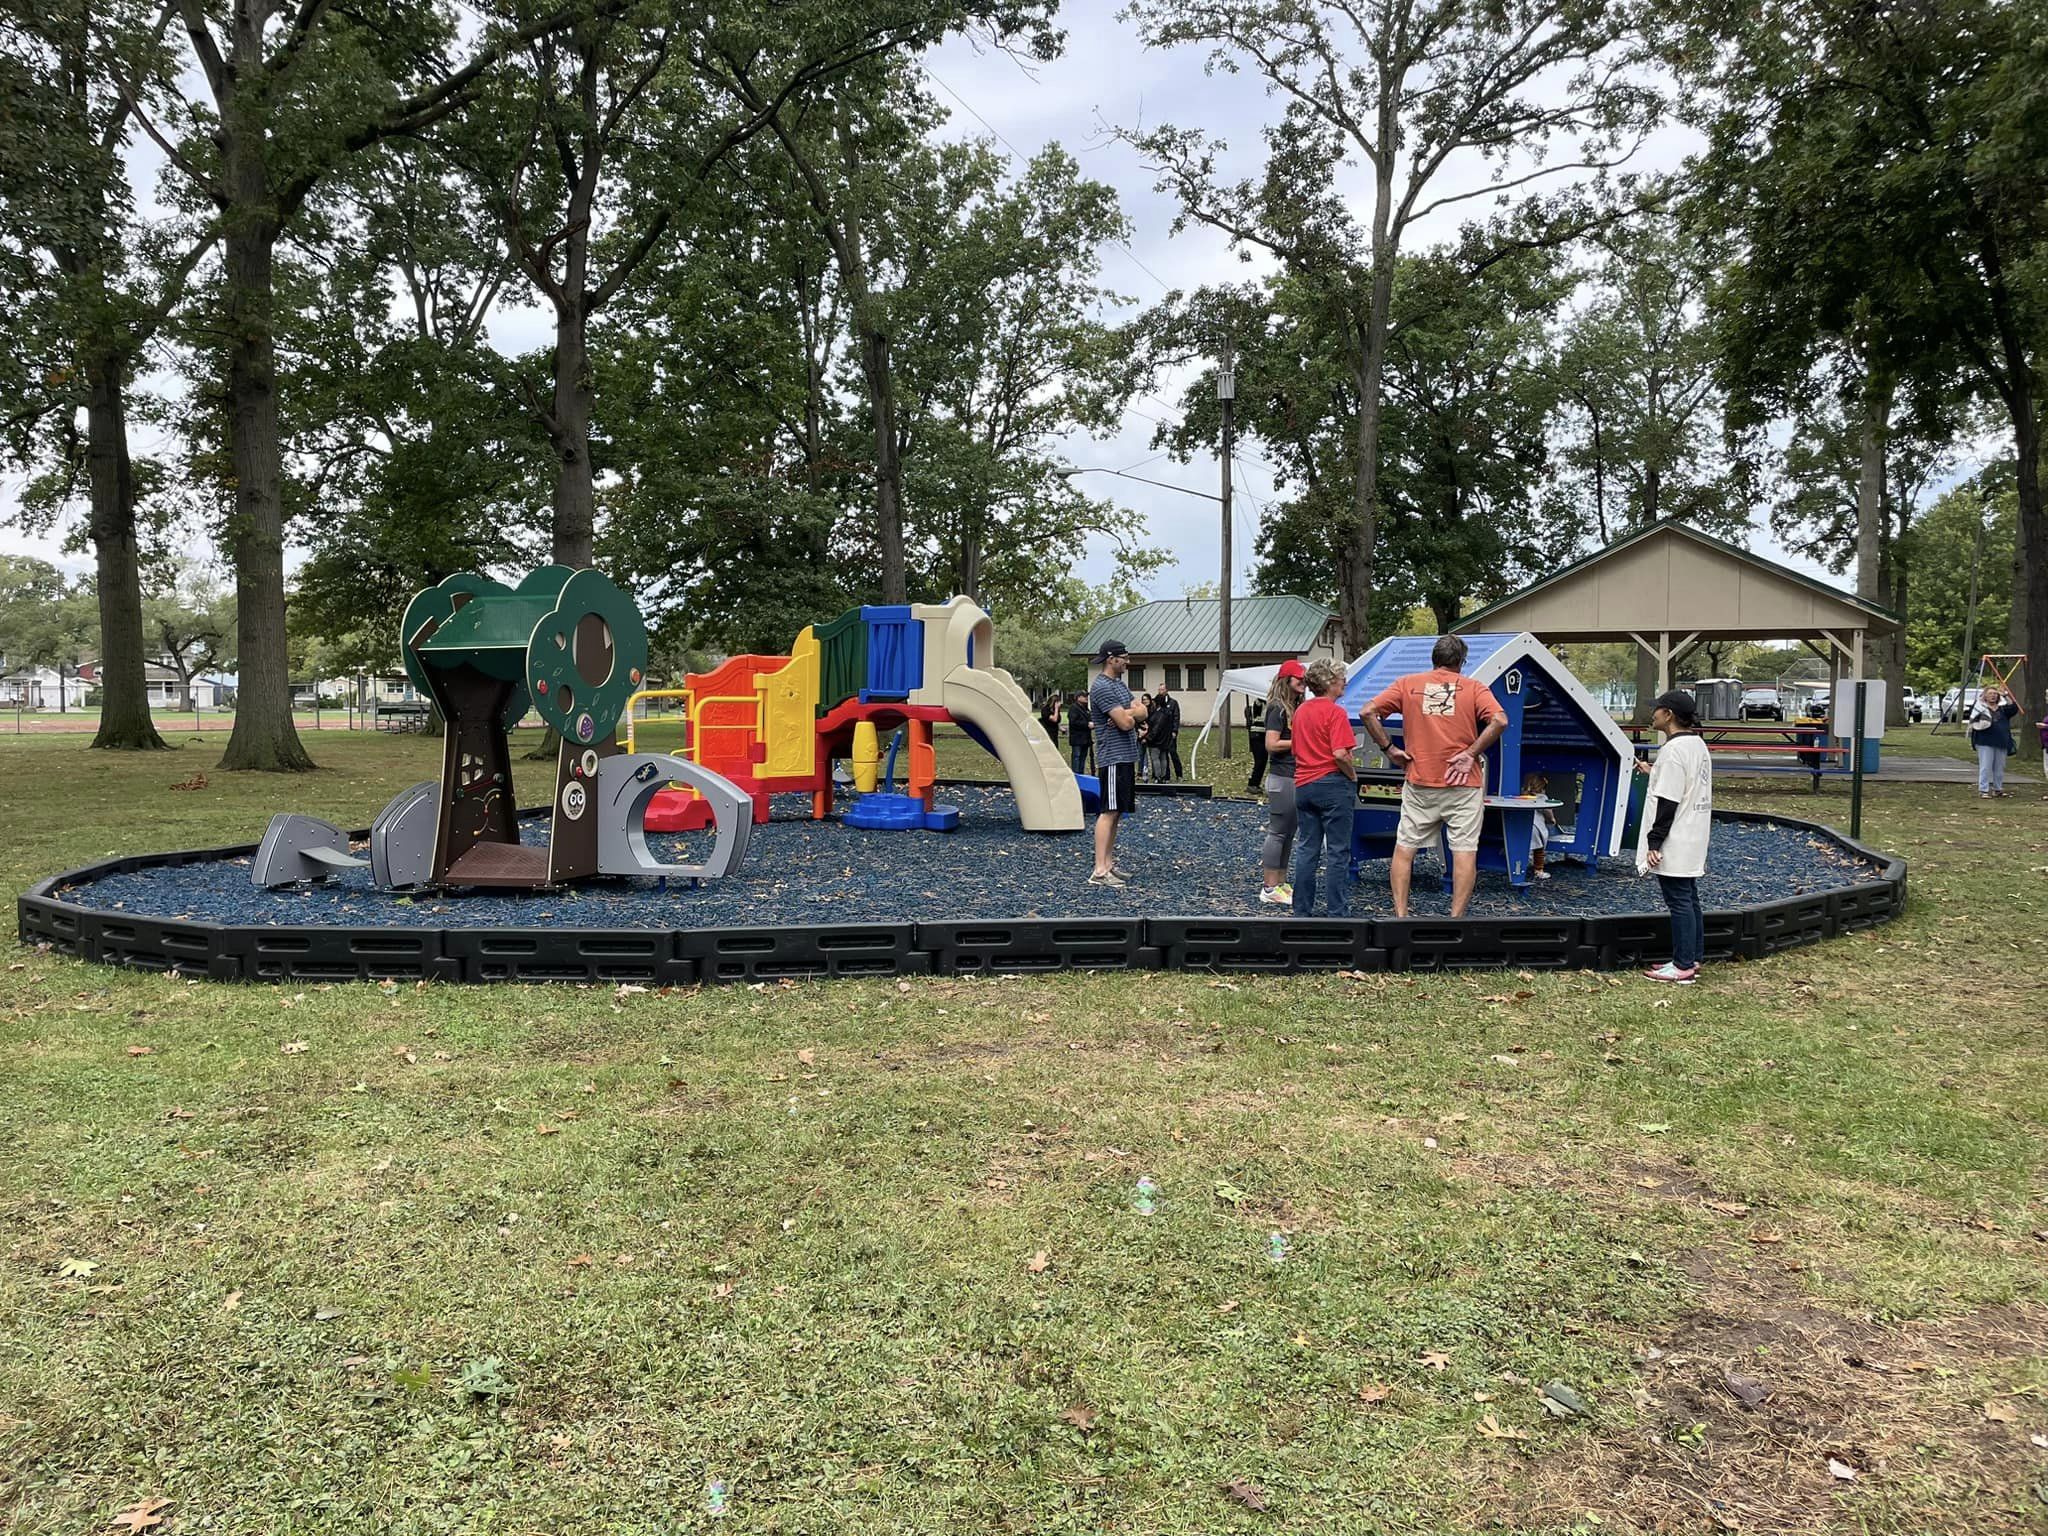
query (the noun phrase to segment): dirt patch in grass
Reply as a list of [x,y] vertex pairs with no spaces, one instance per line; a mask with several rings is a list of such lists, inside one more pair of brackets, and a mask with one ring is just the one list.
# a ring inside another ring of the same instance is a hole
[[1784,1536],[1864,1529],[1934,1533],[2039,1532],[2048,1455],[2029,1435],[2048,1434],[2048,1406],[2014,1388],[2048,1352],[2048,1308],[2003,1305],[1897,1327],[1824,1308],[1801,1291],[1795,1260],[1714,1248],[1689,1255],[1684,1268],[1699,1287],[1697,1303],[1668,1330],[1638,1348],[1633,1424],[1618,1411],[1587,1434],[1498,1477],[1484,1502],[1509,1528],[1572,1522],[1596,1511],[1605,1529],[1636,1533],[1717,1530]]

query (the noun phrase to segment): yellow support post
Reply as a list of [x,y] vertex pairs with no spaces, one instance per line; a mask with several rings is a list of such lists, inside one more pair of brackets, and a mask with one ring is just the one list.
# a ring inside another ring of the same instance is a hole
[[683,722],[689,724],[689,709],[690,689],[644,689],[630,695],[625,707],[626,728],[625,751],[630,754],[635,751],[634,719],[633,708],[638,701],[650,698],[676,698],[684,701]]

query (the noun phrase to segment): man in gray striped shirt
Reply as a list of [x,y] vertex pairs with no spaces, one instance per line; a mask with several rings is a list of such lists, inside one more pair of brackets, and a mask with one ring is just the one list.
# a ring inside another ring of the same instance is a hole
[[1128,649],[1121,641],[1105,641],[1095,658],[1102,670],[1089,691],[1095,757],[1101,785],[1101,810],[1094,833],[1094,867],[1089,884],[1121,889],[1127,881],[1114,865],[1115,844],[1121,814],[1135,808],[1136,765],[1139,752],[1138,729],[1147,717],[1147,705],[1122,681],[1129,667]]

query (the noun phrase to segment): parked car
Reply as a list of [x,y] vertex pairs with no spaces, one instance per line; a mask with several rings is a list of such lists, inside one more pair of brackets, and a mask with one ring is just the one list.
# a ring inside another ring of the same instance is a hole
[[1920,723],[1923,719],[1923,703],[1911,684],[1902,687],[1901,707],[1905,719],[1911,723]]
[[1783,721],[1784,715],[1778,690],[1772,687],[1752,687],[1744,690],[1741,699],[1740,712],[1743,720],[1764,719]]
[[1965,690],[1950,688],[1943,694],[1939,715],[1940,723],[1957,723],[1973,707],[1982,690],[1973,687]]

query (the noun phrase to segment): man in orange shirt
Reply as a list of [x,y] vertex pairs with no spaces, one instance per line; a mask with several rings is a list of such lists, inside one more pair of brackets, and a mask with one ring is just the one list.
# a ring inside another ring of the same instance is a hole
[[[1504,733],[1508,715],[1486,686],[1460,672],[1469,649],[1461,637],[1439,636],[1432,650],[1433,670],[1401,677],[1368,704],[1361,721],[1370,737],[1393,765],[1405,768],[1401,815],[1389,877],[1396,917],[1406,917],[1416,851],[1434,842],[1441,828],[1447,835],[1452,859],[1452,917],[1466,914],[1476,880],[1476,856],[1484,812],[1485,779],[1484,754]],[[1381,720],[1397,713],[1403,722],[1403,746],[1394,746]]]

